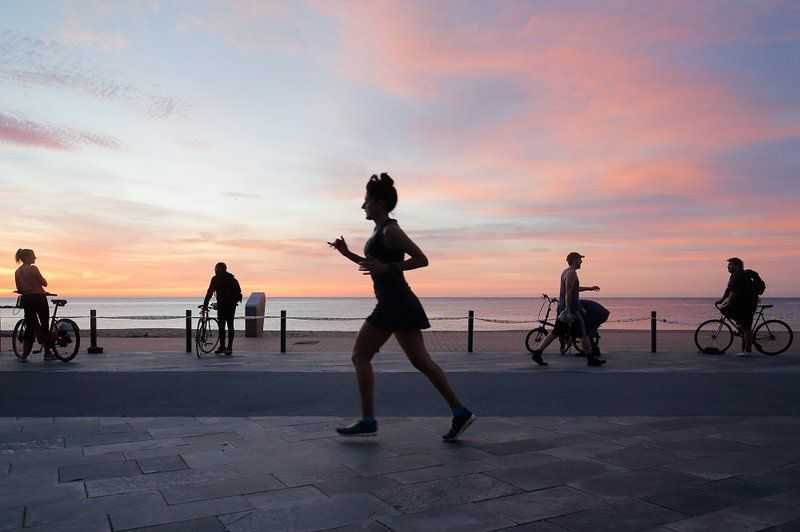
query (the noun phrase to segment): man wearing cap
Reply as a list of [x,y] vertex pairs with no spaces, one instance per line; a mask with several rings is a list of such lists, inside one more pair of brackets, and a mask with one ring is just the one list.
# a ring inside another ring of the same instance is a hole
[[[594,349],[590,340],[584,316],[586,311],[580,303],[579,293],[583,291],[599,291],[599,286],[581,287],[578,279],[577,270],[581,268],[583,256],[577,252],[570,252],[566,258],[568,266],[561,274],[560,285],[560,293],[557,311],[557,324],[541,344],[540,348],[532,354],[532,359],[540,365],[546,365],[542,358],[542,352],[560,333],[562,327],[567,326],[575,327],[582,340],[582,347],[587,356],[587,365],[592,366],[602,366],[605,362]],[[597,321],[597,318],[593,317],[593,321]],[[602,319],[595,327],[602,323]]]
[[757,297],[753,292],[750,279],[745,270],[743,262],[738,256],[727,259],[727,268],[730,275],[729,281],[723,296],[716,303],[724,314],[737,323],[743,333],[743,351],[737,354],[741,356],[746,356],[752,352],[752,324],[757,301]]

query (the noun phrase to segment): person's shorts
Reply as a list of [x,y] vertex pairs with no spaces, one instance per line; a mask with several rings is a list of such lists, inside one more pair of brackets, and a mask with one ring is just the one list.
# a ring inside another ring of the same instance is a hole
[[560,320],[556,320],[554,330],[555,334],[559,336],[566,334],[569,334],[577,338],[582,338],[586,333],[586,325],[583,316],[578,312],[575,316],[575,320],[571,323]]
[[610,314],[608,310],[603,306],[595,301],[582,299],[580,302],[585,312],[584,319],[585,324],[588,334],[594,335],[602,324],[606,322]]
[[751,306],[735,306],[725,308],[724,314],[736,323],[740,328],[748,330],[752,328],[754,318],[755,308]]

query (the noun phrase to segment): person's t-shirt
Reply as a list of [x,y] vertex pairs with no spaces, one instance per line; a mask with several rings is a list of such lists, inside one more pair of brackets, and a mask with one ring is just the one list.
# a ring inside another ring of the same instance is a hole
[[45,294],[46,292],[43,286],[47,284],[37,267],[32,265],[23,265],[18,268],[15,273],[15,279],[17,291],[22,294]]
[[223,272],[212,277],[209,288],[208,293],[216,292],[217,304],[224,306],[228,306],[235,305],[242,300],[241,288],[238,282],[234,276],[228,272]]
[[755,302],[755,298],[753,293],[750,279],[745,271],[732,272],[729,279],[728,288],[733,295],[732,305],[739,307],[747,307],[752,306]]

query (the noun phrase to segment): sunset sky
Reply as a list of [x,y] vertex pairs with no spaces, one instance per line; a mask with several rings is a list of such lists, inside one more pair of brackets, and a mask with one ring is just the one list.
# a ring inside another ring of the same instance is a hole
[[63,295],[202,295],[216,261],[225,260],[247,292],[257,290],[273,296],[358,296],[371,294],[370,281],[324,243],[342,234],[357,253],[373,228],[360,209],[368,175],[386,171],[396,179],[400,197],[396,218],[429,256],[430,267],[407,275],[421,296],[524,296],[555,291],[566,253],[575,249],[587,255],[581,276],[608,296],[719,296],[727,279],[724,259],[736,255],[762,274],[771,296],[800,296],[800,1],[613,1],[607,0],[394,1],[47,1],[0,2],[0,256],[0,295],[12,295],[15,249],[33,247],[52,289]]

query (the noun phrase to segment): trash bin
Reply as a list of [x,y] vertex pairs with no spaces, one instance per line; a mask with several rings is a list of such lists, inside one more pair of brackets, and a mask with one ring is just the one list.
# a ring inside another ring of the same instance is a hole
[[[245,315],[247,319],[245,321],[245,337],[259,337],[263,335],[264,325],[264,318],[266,306],[266,295],[262,292],[252,292],[248,298],[245,305]],[[249,317],[256,317],[254,320]]]

